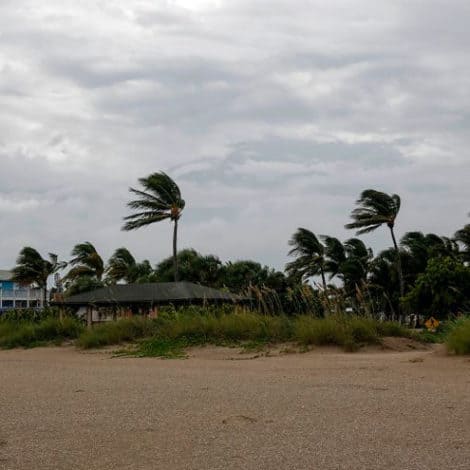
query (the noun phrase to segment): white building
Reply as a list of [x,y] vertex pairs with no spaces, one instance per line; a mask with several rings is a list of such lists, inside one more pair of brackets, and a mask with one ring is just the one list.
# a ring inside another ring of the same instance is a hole
[[43,294],[41,289],[31,286],[24,286],[14,282],[11,280],[12,274],[10,271],[4,270],[0,270],[0,312],[6,310],[17,308],[42,308],[43,299]]

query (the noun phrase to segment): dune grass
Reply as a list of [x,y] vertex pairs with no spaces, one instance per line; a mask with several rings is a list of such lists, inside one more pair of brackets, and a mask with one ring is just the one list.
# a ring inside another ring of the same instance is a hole
[[50,343],[59,344],[67,340],[72,340],[78,338],[83,331],[83,326],[78,320],[68,317],[61,319],[51,317],[38,321],[14,321],[8,320],[0,322],[0,348],[8,349],[18,347],[22,347],[27,348]]
[[448,351],[460,355],[466,355],[470,354],[470,317],[467,317],[454,321],[449,329],[445,339],[445,343]]
[[410,336],[409,330],[397,324],[389,322],[382,323],[370,318],[339,315],[321,319],[306,315],[295,317],[261,315],[246,311],[236,313],[216,315],[212,313],[199,315],[180,313],[151,320],[136,317],[104,324],[83,332],[77,340],[77,346],[84,348],[92,348],[129,342],[136,343],[135,354],[141,356],[161,356],[168,357],[179,356],[184,348],[193,345],[213,344],[220,345],[262,344],[292,341],[304,346],[338,345],[348,351],[354,351],[367,344],[379,344],[382,336]]

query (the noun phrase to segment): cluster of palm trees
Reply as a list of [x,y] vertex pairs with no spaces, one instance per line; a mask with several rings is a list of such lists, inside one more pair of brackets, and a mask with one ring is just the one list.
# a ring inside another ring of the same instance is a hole
[[[381,310],[402,317],[404,313],[406,294],[412,290],[419,276],[425,272],[430,260],[438,258],[450,258],[464,265],[470,261],[470,224],[457,231],[453,238],[418,232],[407,232],[398,243],[394,230],[401,203],[399,195],[391,195],[375,190],[370,189],[363,191],[356,203],[357,207],[351,213],[352,222],[345,225],[346,229],[356,229],[357,236],[373,231],[382,226],[386,226],[390,231],[393,247],[382,251],[375,259],[372,252],[359,238],[351,238],[343,243],[336,238],[324,235],[318,236],[304,228],[299,228],[288,243],[293,247],[288,254],[296,258],[285,266],[289,276],[297,276],[302,282],[318,275],[321,279],[321,287],[325,293],[335,287],[327,284],[327,275],[329,281],[336,277],[342,281],[342,292],[354,303],[358,296],[363,296],[364,292],[377,303],[381,303]],[[467,289],[470,302],[470,284]],[[450,290],[455,286],[447,286]]]
[[44,292],[43,303],[47,305],[47,287],[49,278],[60,271],[70,268],[66,275],[62,277],[57,276],[55,289],[60,292],[64,290],[70,295],[120,281],[130,283],[147,280],[153,271],[149,261],[137,262],[127,248],[118,248],[106,264],[92,243],[86,242],[76,244],[71,253],[72,258],[68,261],[58,261],[58,256],[54,254],[49,254],[48,258],[43,258],[37,250],[31,247],[24,247],[19,254],[16,265],[12,272],[14,281],[24,284],[36,284]]

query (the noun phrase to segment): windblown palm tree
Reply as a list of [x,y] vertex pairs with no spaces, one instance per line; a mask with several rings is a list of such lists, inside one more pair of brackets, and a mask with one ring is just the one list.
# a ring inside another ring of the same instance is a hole
[[321,275],[322,283],[325,292],[327,287],[325,274],[327,266],[325,247],[314,233],[304,228],[299,228],[293,235],[288,244],[294,247],[288,252],[289,256],[296,256],[296,259],[286,264],[286,269],[290,276],[299,276],[303,280],[307,279],[314,276]]
[[87,241],[86,242],[75,245],[71,253],[73,257],[69,263],[73,267],[66,276],[70,281],[74,281],[80,278],[86,277],[89,278],[94,278],[100,282],[104,273],[104,263],[102,258],[97,251],[93,244]]
[[395,250],[399,279],[400,297],[404,297],[404,282],[402,266],[399,248],[395,237],[394,230],[396,219],[400,209],[401,202],[400,198],[397,194],[389,195],[385,193],[371,189],[367,189],[361,193],[360,197],[356,203],[359,207],[353,210],[351,214],[353,221],[345,226],[348,229],[358,229],[356,234],[359,235],[371,232],[385,224],[389,228]]
[[116,250],[110,259],[106,271],[107,279],[113,283],[123,280],[128,283],[135,283],[151,274],[152,270],[149,261],[145,260],[141,263],[138,263],[128,249],[123,247]]
[[43,306],[47,306],[47,283],[49,276],[66,267],[67,263],[58,261],[57,255],[50,253],[49,256],[49,260],[43,259],[37,250],[31,247],[24,247],[21,251],[17,259],[17,265],[12,271],[13,275],[12,280],[21,284],[29,284],[36,283],[43,291]]
[[463,260],[470,263],[470,224],[466,224],[465,227],[459,230],[455,233],[455,240],[463,245],[464,250],[462,252],[462,256]]
[[143,186],[143,190],[130,188],[130,192],[139,197],[128,203],[129,207],[137,212],[124,218],[126,222],[122,229],[127,231],[134,230],[167,219],[174,223],[173,236],[173,247],[174,281],[178,281],[177,237],[178,222],[186,203],[182,198],[180,190],[176,183],[165,173],[161,172],[152,174],[147,177],[139,179],[139,183]]

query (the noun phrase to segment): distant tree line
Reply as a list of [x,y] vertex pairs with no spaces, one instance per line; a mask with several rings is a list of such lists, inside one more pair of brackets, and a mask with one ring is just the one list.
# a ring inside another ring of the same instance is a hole
[[[416,231],[406,233],[397,241],[395,227],[401,204],[400,197],[370,189],[363,191],[351,216],[352,220],[345,228],[357,230],[356,237],[342,241],[329,235],[318,235],[306,228],[298,228],[289,241],[292,260],[286,266],[285,272],[278,271],[251,260],[222,262],[215,254],[203,255],[192,249],[177,250],[177,228],[185,204],[179,188],[166,173],[155,173],[139,180],[142,189],[129,188],[136,198],[128,204],[134,212],[125,218],[124,230],[132,230],[165,220],[173,222],[173,254],[153,267],[148,260],[139,261],[124,247],[118,248],[106,263],[91,242],[78,243],[72,250],[69,262],[60,261],[54,253],[44,259],[32,246],[21,249],[14,271],[14,280],[23,283],[35,283],[46,292],[47,281],[50,276],[69,267],[68,271],[55,288],[67,296],[115,283],[131,283],[189,281],[238,293],[248,293],[258,308],[271,313],[282,312],[292,314],[310,312],[319,315],[337,312],[354,312],[399,319],[410,313],[442,317],[470,311],[470,223],[450,237]],[[375,255],[359,237],[382,226],[388,227],[393,245]]]

